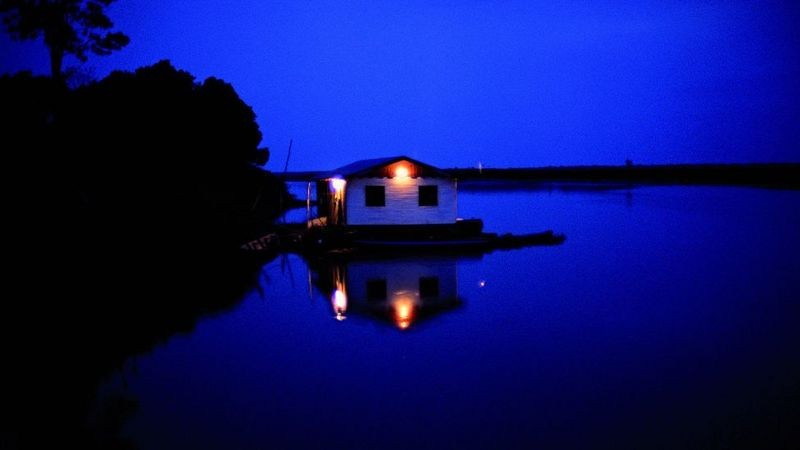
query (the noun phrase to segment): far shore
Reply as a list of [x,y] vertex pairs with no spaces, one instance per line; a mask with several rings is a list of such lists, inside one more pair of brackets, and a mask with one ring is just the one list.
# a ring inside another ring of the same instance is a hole
[[[454,168],[443,169],[461,181],[568,182],[645,184],[672,185],[676,184],[689,185],[708,185],[753,186],[786,189],[800,189],[800,163],[763,163],[759,164],[678,164],[672,165],[570,166],[515,168]],[[331,173],[326,171],[301,171],[285,173],[285,181],[310,181],[320,179]]]

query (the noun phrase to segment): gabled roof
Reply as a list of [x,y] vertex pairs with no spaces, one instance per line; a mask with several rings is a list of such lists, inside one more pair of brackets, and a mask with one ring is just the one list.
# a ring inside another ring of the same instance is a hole
[[368,176],[377,169],[390,165],[403,160],[408,161],[415,165],[420,167],[430,175],[440,177],[453,178],[453,176],[435,167],[406,156],[396,156],[370,159],[360,160],[344,166],[325,174],[325,178],[339,177],[342,178],[351,178],[364,177]]

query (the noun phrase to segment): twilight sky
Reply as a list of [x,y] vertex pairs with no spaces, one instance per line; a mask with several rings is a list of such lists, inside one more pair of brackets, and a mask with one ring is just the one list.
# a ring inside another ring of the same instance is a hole
[[[98,79],[115,69],[131,70],[164,59],[202,79],[213,75],[230,82],[257,114],[265,145],[272,149],[271,170],[282,170],[290,138],[294,140],[289,170],[329,169],[360,159],[404,153],[441,167],[473,167],[480,161],[486,167],[603,164],[622,164],[627,157],[639,163],[800,161],[800,1],[584,1],[568,2],[524,0],[370,0],[358,1],[298,0],[274,1],[250,0],[120,0],[108,11],[117,28],[131,36],[131,45],[109,57],[91,57],[86,66]],[[48,68],[43,43],[14,43],[3,33],[0,37],[0,73],[28,69],[44,74]]]

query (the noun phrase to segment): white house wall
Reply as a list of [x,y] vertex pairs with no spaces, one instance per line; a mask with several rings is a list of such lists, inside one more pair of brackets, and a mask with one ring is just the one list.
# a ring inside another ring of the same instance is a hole
[[[360,178],[348,180],[345,193],[346,222],[351,225],[391,225],[436,224],[454,223],[457,217],[457,201],[455,181],[451,179],[435,178],[395,178]],[[385,186],[385,207],[365,207],[365,189],[366,185]],[[422,185],[438,185],[438,206],[418,206],[418,188]]]

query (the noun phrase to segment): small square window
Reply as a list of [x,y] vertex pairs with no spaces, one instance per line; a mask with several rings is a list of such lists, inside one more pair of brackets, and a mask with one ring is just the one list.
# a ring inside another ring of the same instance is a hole
[[385,186],[365,186],[365,206],[370,207],[381,207],[385,206]]
[[439,277],[421,277],[419,280],[419,286],[420,298],[434,298],[439,297]]
[[367,281],[366,289],[367,291],[367,301],[381,301],[386,300],[387,296],[387,283],[386,279],[373,279]]
[[438,186],[434,185],[430,185],[426,186],[419,186],[419,206],[438,206]]

